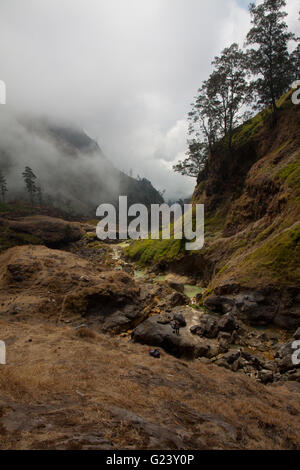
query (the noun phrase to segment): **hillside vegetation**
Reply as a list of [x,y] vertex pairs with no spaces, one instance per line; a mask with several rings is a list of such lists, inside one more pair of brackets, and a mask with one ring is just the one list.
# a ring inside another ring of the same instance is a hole
[[[166,269],[177,267],[187,271],[192,268],[194,272],[187,272],[209,287],[209,291],[219,285],[237,283],[243,286],[254,288],[267,286],[271,284],[277,286],[300,286],[299,254],[300,224],[300,107],[292,104],[289,92],[279,102],[278,118],[275,125],[268,110],[261,112],[235,130],[233,137],[233,148],[231,152],[227,151],[224,141],[219,143],[217,151],[208,161],[203,171],[199,174],[193,198],[193,203],[203,203],[205,207],[205,246],[201,252],[185,253],[184,244],[176,240],[165,241],[155,240],[139,241],[131,245],[127,250],[127,255],[141,264],[160,263],[160,267]],[[195,272],[195,259],[198,265]]]

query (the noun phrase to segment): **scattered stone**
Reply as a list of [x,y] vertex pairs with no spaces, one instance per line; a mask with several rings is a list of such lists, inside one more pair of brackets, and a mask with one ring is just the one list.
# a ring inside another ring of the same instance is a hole
[[273,372],[269,370],[264,369],[258,372],[258,378],[263,384],[267,384],[273,382],[274,378]]
[[190,330],[192,334],[200,336],[204,336],[211,339],[216,338],[219,332],[217,320],[210,315],[203,315],[200,320],[200,321],[199,325],[197,325],[193,326]]
[[241,354],[242,353],[238,350],[230,350],[229,352],[224,355],[223,356],[223,360],[224,360],[230,365],[234,363],[234,362],[240,358]]

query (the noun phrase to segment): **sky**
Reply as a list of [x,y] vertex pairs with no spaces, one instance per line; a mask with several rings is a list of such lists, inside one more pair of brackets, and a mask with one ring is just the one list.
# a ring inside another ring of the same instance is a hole
[[[187,132],[186,116],[197,90],[210,73],[212,58],[233,42],[243,43],[250,24],[250,18],[247,10],[248,0],[25,0],[0,0],[0,79],[5,81],[7,88],[7,108],[2,106],[0,112],[5,113],[7,109],[38,116],[49,116],[57,122],[73,123],[82,128],[92,137],[96,139],[107,157],[120,169],[150,179],[157,189],[166,191],[166,198],[178,199],[192,194],[196,179],[174,174],[171,166],[185,157]],[[287,0],[288,22],[293,31],[300,33],[298,20],[299,0]]]

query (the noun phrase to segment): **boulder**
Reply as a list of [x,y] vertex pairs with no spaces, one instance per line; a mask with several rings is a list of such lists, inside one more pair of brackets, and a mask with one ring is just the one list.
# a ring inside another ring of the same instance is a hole
[[218,323],[216,319],[210,315],[203,315],[200,320],[200,321],[199,325],[194,325],[190,330],[193,335],[204,336],[211,339],[216,338],[219,332]]
[[269,370],[264,369],[258,372],[258,378],[263,384],[267,384],[273,382],[274,378],[274,376],[273,372]]
[[195,342],[189,341],[181,335],[177,336],[174,332],[170,323],[166,324],[159,323],[160,316],[154,316],[149,318],[137,326],[132,333],[132,339],[136,342],[162,348],[169,353],[174,355],[177,357],[185,356],[190,357],[194,357],[195,346]]
[[189,305],[189,298],[183,294],[179,292],[173,292],[173,293],[166,297],[165,302],[164,302],[167,307],[172,308],[179,306]]
[[173,316],[173,320],[174,320],[178,323],[180,327],[185,327],[186,325],[186,321],[183,314],[180,312],[175,312]]
[[267,325],[272,323],[284,329],[294,329],[300,326],[300,288],[295,286],[288,286],[284,288],[280,288],[272,285],[263,287],[259,290],[247,290],[238,284],[226,284],[218,286],[214,289],[214,295],[206,299],[205,305],[209,310],[220,313],[228,313],[232,306],[232,312],[240,319],[245,322],[260,325]]
[[218,313],[223,314],[230,312],[233,308],[235,304],[233,299],[227,297],[214,295],[209,297],[205,300],[204,305],[208,310]]
[[[197,336],[191,334],[190,329],[194,323],[200,320],[200,314],[190,307],[177,307],[170,313],[165,313],[161,315],[152,316],[141,323],[133,330],[132,335],[133,341],[152,346],[161,348],[173,355],[177,357],[183,357],[192,358],[206,356],[210,351],[210,346]],[[172,327],[172,321],[175,317],[181,319],[181,325],[179,337],[176,335]],[[183,321],[187,326],[183,327]]]
[[253,324],[262,325],[266,325],[273,322],[275,316],[278,309],[278,303],[274,300],[272,300],[259,292],[250,292],[246,293],[241,293],[235,297],[235,311],[238,317],[242,320]]
[[300,325],[300,289],[291,287],[281,290],[270,287],[259,291],[254,291],[238,294],[235,298],[235,306],[234,313],[243,321],[258,325],[267,325],[272,323],[282,328],[289,329],[293,329]]
[[236,321],[232,313],[227,313],[229,314],[225,314],[218,322],[218,327],[220,331],[227,332],[232,332],[237,329],[237,326]]
[[241,355],[241,352],[238,350],[230,350],[229,352],[223,355],[222,359],[228,363],[230,365],[232,365],[235,361],[239,359]]
[[184,293],[184,284],[173,280],[168,280],[167,283],[169,286],[171,288],[178,292],[183,293]]
[[35,239],[48,246],[54,247],[76,241],[81,239],[84,234],[84,232],[79,223],[66,221],[62,219],[45,216],[30,216],[15,220],[11,220],[1,219],[1,224],[12,232],[34,237]]
[[210,354],[211,348],[207,341],[200,341],[195,348],[195,355],[194,353],[195,358],[206,358],[210,357]]

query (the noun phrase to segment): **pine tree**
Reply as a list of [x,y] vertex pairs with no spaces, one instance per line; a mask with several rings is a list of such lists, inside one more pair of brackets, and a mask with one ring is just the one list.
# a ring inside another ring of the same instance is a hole
[[5,201],[6,193],[8,192],[6,179],[1,170],[0,171],[0,191],[3,204]]
[[284,20],[287,14],[283,9],[286,5],[286,0],[264,0],[263,4],[256,5],[251,2],[249,9],[251,16],[252,27],[247,36],[246,46],[254,45],[255,47],[248,51],[248,61],[249,67],[253,75],[257,77],[252,84],[258,98],[256,109],[264,108],[266,106],[271,106],[275,115],[277,111],[276,101],[288,90],[293,80],[293,64],[288,49],[288,45],[290,40],[294,39],[294,34],[289,32],[286,22]]
[[23,177],[25,182],[27,191],[28,191],[31,204],[35,203],[34,202],[34,196],[37,190],[36,184],[35,181],[37,177],[35,175],[30,167],[26,166],[24,171],[22,174]]

